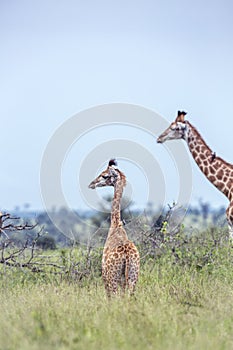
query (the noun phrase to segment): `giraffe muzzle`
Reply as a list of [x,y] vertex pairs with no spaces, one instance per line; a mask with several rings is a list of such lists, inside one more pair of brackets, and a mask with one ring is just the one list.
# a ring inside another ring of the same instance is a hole
[[93,182],[91,182],[88,187],[88,188],[93,189],[95,189],[96,186],[95,185]]
[[162,143],[163,142],[161,137],[158,137],[157,139],[157,143]]

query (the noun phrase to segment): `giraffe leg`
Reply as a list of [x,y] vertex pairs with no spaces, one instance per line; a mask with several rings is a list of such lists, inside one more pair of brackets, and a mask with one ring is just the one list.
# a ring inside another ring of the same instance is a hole
[[118,286],[116,282],[110,277],[109,278],[104,280],[104,285],[107,296],[108,297],[110,298],[112,295],[116,295],[117,294]]
[[102,267],[102,277],[104,284],[105,290],[108,297],[110,297],[112,292],[111,276],[111,272],[108,268],[106,264],[103,264]]
[[136,284],[138,280],[139,273],[140,263],[139,255],[137,251],[136,252],[135,250],[134,255],[130,256],[127,265],[126,282],[129,290],[130,295],[133,295],[135,290]]
[[233,240],[233,203],[232,201],[227,209],[226,213],[228,222],[229,234],[229,239]]
[[112,265],[108,267],[107,271],[103,271],[103,278],[106,292],[108,297],[119,294],[118,293],[119,287],[122,287],[122,268],[121,264],[117,263],[119,264],[112,264]]
[[129,269],[129,274],[127,282],[127,284],[130,295],[133,295],[135,291],[136,285],[138,278],[138,269],[134,267]]
[[233,226],[230,224],[228,224],[229,238],[230,239],[233,241]]

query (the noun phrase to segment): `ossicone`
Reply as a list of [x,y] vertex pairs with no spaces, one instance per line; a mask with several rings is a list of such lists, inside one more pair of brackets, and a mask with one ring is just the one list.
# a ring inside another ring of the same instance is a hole
[[112,166],[117,166],[117,161],[114,159],[110,159],[109,164],[107,165]]
[[183,115],[184,116],[188,113],[184,111],[178,111],[178,115],[177,116],[179,117]]

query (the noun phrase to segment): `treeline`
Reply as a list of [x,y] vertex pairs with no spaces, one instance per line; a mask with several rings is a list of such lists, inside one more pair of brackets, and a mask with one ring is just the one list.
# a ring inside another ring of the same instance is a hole
[[[39,229],[41,233],[36,245],[44,249],[54,249],[64,247],[68,247],[73,244],[78,245],[86,244],[91,238],[95,244],[102,246],[105,241],[110,222],[110,197],[109,200],[109,208],[105,208],[101,207],[99,212],[85,212],[73,211],[65,208],[55,209],[51,212],[41,212],[36,214],[29,211],[18,212],[13,215],[19,217],[19,223],[23,220],[36,227],[30,231],[12,232],[9,233],[11,239],[19,246],[24,244],[25,240],[31,240],[35,239]],[[130,206],[126,207],[122,212],[122,219],[128,230],[132,235],[132,239],[136,239],[132,231],[132,226],[136,232],[141,230],[140,225],[148,229],[157,228],[158,231],[164,229],[164,223],[170,220],[170,230],[174,230],[171,226],[181,226],[190,232],[196,229],[202,230],[208,227],[222,226],[226,225],[225,212],[225,207],[216,208],[212,208],[211,205],[200,200],[197,206],[190,206],[186,212],[186,208],[178,208],[174,205],[163,208],[154,209],[152,205],[148,204],[146,210],[142,212],[134,209]]]

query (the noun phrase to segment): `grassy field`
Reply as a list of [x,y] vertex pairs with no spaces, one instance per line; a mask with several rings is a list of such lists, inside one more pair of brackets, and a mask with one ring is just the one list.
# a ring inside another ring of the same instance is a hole
[[1,304],[0,325],[0,350],[75,349],[83,350],[90,349],[130,349],[134,350],[153,349],[233,349],[233,273],[232,269],[233,255],[230,245],[212,251],[212,260],[200,268],[196,264],[176,263],[167,255],[157,260],[149,259],[142,265],[140,278],[135,296],[117,297],[107,301],[100,276],[85,280],[82,284],[69,281],[63,281],[19,270],[2,270],[0,296]]

